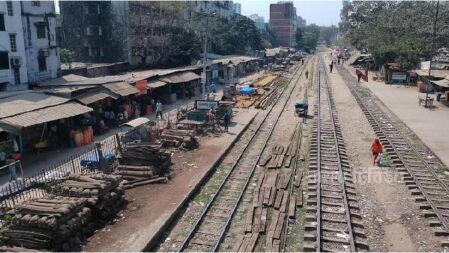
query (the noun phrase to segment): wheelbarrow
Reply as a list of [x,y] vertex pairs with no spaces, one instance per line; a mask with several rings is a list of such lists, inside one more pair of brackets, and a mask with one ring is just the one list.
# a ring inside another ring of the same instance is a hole
[[299,117],[307,117],[308,111],[308,103],[306,102],[298,102],[300,103],[295,103],[295,112],[298,116]]

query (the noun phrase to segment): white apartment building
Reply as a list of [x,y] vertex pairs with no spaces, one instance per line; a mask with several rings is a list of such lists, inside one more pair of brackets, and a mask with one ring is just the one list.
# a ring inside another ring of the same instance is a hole
[[5,90],[21,90],[27,88],[29,83],[37,82],[57,77],[60,72],[60,67],[59,52],[56,41],[56,17],[54,1],[0,1],[0,91]]
[[28,84],[27,65],[24,42],[21,9],[21,3],[17,1],[0,1],[0,90],[15,90],[26,89]]
[[26,55],[28,78],[28,82],[37,82],[58,77],[60,70],[59,49],[56,41],[56,14],[54,1],[21,1],[22,13],[22,20]]
[[233,9],[234,13],[239,14],[241,14],[241,4],[239,3],[233,3]]

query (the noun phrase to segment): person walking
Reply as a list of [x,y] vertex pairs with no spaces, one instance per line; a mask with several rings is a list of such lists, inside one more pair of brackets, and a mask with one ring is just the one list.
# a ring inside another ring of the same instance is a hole
[[230,116],[228,112],[226,112],[223,119],[224,121],[224,123],[225,131],[228,132],[228,128],[230,121]]
[[383,153],[383,148],[379,140],[379,139],[376,138],[371,145],[371,149],[373,156],[373,166],[375,166],[377,160],[377,166],[380,166],[380,162],[382,151]]
[[162,120],[162,103],[158,100],[156,104],[156,119],[159,115]]
[[330,73],[332,73],[333,67],[333,62],[332,60],[330,66],[329,64],[330,69]]
[[306,79],[308,79],[309,71],[307,69],[305,73]]
[[302,65],[304,65],[304,59],[301,59]]

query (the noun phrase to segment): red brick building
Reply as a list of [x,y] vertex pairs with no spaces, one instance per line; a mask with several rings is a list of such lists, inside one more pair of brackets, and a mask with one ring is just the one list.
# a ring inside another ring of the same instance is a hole
[[296,9],[291,1],[283,2],[285,1],[281,1],[275,4],[270,4],[270,25],[273,30],[277,36],[277,46],[293,47],[295,43],[296,18]]

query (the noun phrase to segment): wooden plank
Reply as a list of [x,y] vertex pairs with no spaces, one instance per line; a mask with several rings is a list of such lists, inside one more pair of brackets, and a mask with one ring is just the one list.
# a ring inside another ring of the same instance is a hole
[[292,159],[293,161],[294,156],[289,155],[285,160],[284,165],[285,168],[287,168],[291,167]]
[[276,194],[276,199],[274,204],[274,208],[277,209],[279,209],[281,205],[284,192],[283,190],[278,190]]
[[270,198],[268,205],[269,206],[273,206],[275,201],[276,192],[276,188],[275,187],[271,187],[271,191]]
[[285,155],[281,154],[280,156],[279,154],[279,159],[278,159],[276,167],[279,168],[281,168],[285,157]]
[[283,153],[285,156],[289,156],[289,153],[291,148],[291,144],[288,146],[287,147],[284,151]]
[[277,224],[279,218],[280,212],[276,210],[274,210],[272,214],[271,219],[270,225],[267,231],[266,242],[265,252],[271,252],[272,250],[272,242],[275,231]]
[[296,188],[300,187],[302,179],[303,173],[303,172],[304,171],[301,170],[297,171],[294,182],[294,185]]
[[301,188],[296,192],[295,196],[296,194],[296,203],[297,207],[302,207],[303,205],[303,193]]
[[277,222],[276,228],[273,237],[275,239],[280,239],[281,234],[282,230],[283,227],[285,222],[285,218],[286,214],[284,213],[280,213],[279,218]]
[[262,206],[263,204],[264,195],[265,187],[261,187],[259,192],[258,201],[257,207],[258,206]]
[[276,239],[273,239],[272,246],[272,251],[275,252],[279,252],[280,248],[280,240]]
[[252,231],[253,221],[254,212],[254,208],[253,206],[249,206],[249,209],[247,213],[245,224],[245,232],[250,232]]
[[266,174],[264,170],[259,176],[257,187],[257,188],[259,191],[266,177]]
[[243,242],[244,238],[244,236],[237,236],[235,242],[235,243],[232,250],[234,252],[238,252]]
[[247,247],[246,246],[245,252],[250,252],[254,251],[257,241],[258,237],[259,237],[259,233],[252,233],[249,241]]
[[296,197],[295,195],[291,195],[290,197],[288,213],[288,217],[292,219],[295,219],[296,205]]
[[259,230],[260,233],[265,233],[266,229],[267,218],[268,212],[268,208],[263,208],[262,211],[261,216],[261,220]]
[[258,206],[259,202],[259,193],[260,195],[259,191],[260,192],[258,188],[253,194],[253,201],[252,205],[254,208]]
[[273,156],[274,155],[269,155],[269,156],[259,162],[259,165],[262,166],[266,166],[269,161],[271,161],[271,160]]
[[249,241],[251,237],[251,234],[247,234],[243,237],[243,241],[238,251],[236,252],[245,252],[246,249],[248,245]]
[[260,227],[261,221],[262,209],[261,207],[257,207],[255,210],[254,215],[254,219],[253,223],[252,230],[253,233],[258,232]]
[[281,144],[278,148],[278,150],[277,154],[279,155],[283,154],[284,148]]
[[283,197],[279,211],[282,213],[285,213],[286,212],[288,200],[289,196],[288,191],[284,190]]
[[265,252],[272,252],[272,248],[273,238],[271,237],[266,237],[265,250]]
[[271,187],[264,187],[263,203],[264,206],[268,206],[270,201],[271,189]]

